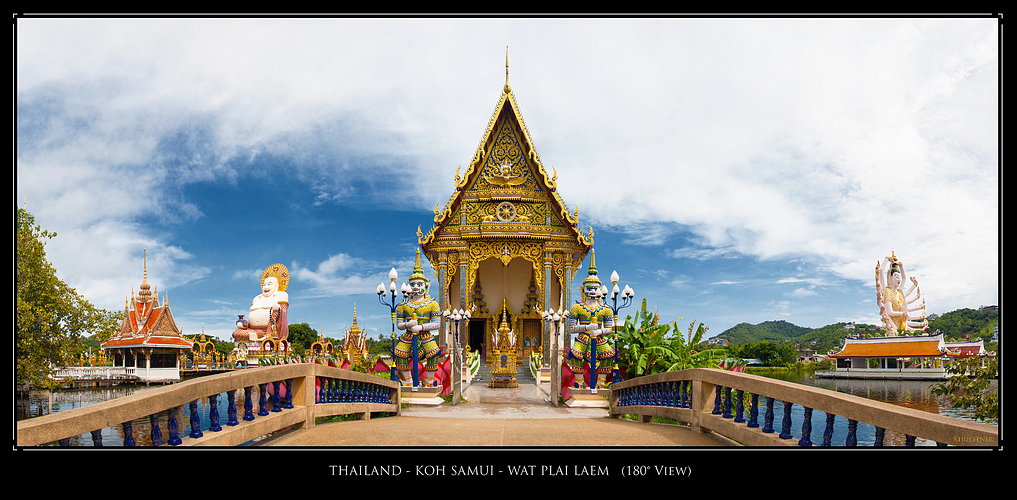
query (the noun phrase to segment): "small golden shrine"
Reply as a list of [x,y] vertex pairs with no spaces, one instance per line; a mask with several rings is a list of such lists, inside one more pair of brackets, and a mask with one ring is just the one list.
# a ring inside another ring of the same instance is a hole
[[366,337],[363,331],[361,331],[357,323],[355,306],[354,304],[353,321],[352,327],[346,331],[346,335],[342,347],[342,352],[346,358],[350,363],[354,364],[358,361],[363,361],[367,359],[368,353],[368,348],[366,344]]
[[547,172],[533,144],[508,81],[508,65],[506,56],[506,80],[496,107],[475,153],[462,176],[457,168],[454,180],[454,192],[444,207],[434,206],[434,226],[425,233],[418,228],[418,244],[430,262],[438,279],[437,296],[441,310],[469,309],[477,305],[460,341],[481,351],[487,363],[494,362],[492,346],[496,345],[498,312],[486,310],[485,303],[496,304],[507,301],[518,314],[511,316],[508,327],[525,340],[517,345],[517,355],[523,356],[533,352],[550,352],[550,333],[545,329],[539,313],[570,303],[570,285],[582,261],[592,248],[594,231],[585,232],[579,228],[578,209],[570,211],[557,191],[557,171]]
[[323,359],[331,357],[334,355],[334,348],[331,342],[323,336],[323,329],[320,330],[318,340],[310,345],[310,352],[311,356],[318,359]]
[[517,364],[516,335],[509,326],[507,319],[507,301],[502,307],[502,320],[499,326],[496,345],[490,352],[492,361],[490,370],[492,378],[488,383],[488,387],[497,388],[511,388],[520,387],[515,376],[517,372]]

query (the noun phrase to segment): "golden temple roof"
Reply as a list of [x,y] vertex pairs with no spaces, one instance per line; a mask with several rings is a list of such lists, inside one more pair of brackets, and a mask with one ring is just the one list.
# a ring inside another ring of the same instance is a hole
[[937,336],[901,337],[887,337],[864,339],[848,339],[843,349],[839,352],[831,354],[827,357],[836,358],[869,357],[924,357],[959,356],[959,353],[948,350],[944,344],[942,335]]
[[[585,255],[592,246],[592,230],[586,235],[578,226],[578,209],[571,213],[557,191],[557,173],[548,174],[537,153],[508,81],[506,62],[506,83],[476,151],[463,176],[456,171],[454,192],[442,210],[435,206],[434,226],[425,234],[418,229],[418,244],[427,252],[447,227],[480,226],[481,222],[492,223],[480,230],[464,230],[457,234],[457,238],[479,237],[482,231],[487,238],[501,230],[501,237],[539,239],[566,239],[581,248],[580,257]],[[493,220],[490,206],[498,202],[508,203],[512,212],[510,219]],[[485,202],[487,213],[478,213],[474,206],[464,209],[463,204],[468,200],[477,205]]]

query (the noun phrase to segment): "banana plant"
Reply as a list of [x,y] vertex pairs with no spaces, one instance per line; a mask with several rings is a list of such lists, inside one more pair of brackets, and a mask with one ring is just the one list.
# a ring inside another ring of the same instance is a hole
[[619,364],[627,367],[625,371],[626,378],[691,368],[716,366],[718,360],[726,356],[726,350],[720,349],[694,350],[708,330],[707,326],[701,323],[696,328],[694,320],[690,325],[687,336],[682,335],[677,321],[661,324],[657,315],[647,310],[645,298],[635,318],[627,316],[623,324],[617,328],[618,336]]
[[701,342],[709,327],[701,322],[696,329],[696,323],[694,319],[689,325],[687,337],[682,337],[677,321],[672,322],[673,328],[677,335],[668,339],[670,350],[672,354],[668,367],[666,371],[673,371],[694,368],[716,367],[719,360],[723,359],[727,353],[725,349],[707,349],[699,352],[695,349]]

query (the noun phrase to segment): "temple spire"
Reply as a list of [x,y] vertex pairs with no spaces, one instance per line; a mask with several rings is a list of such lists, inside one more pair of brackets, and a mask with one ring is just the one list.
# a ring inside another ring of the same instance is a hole
[[511,92],[511,88],[509,84],[509,74],[508,51],[508,46],[506,46],[506,60],[505,64],[506,72],[506,77],[503,92],[507,94]]
[[146,248],[143,259],[143,280],[140,286],[140,290],[139,295],[141,301],[146,302],[150,301],[151,291],[150,292],[151,287],[147,278],[147,250]]

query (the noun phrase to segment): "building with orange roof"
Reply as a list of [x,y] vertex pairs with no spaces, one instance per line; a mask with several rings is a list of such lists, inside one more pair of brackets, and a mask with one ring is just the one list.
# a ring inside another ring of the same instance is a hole
[[827,355],[836,361],[836,371],[816,372],[816,376],[831,378],[877,378],[900,379],[938,380],[947,378],[945,368],[950,361],[965,356],[959,348],[946,342],[942,333],[927,335],[865,338],[852,337],[846,338],[844,347],[840,351]]
[[180,381],[180,364],[181,353],[189,351],[192,347],[193,343],[185,338],[175,322],[168,303],[168,296],[161,304],[157,294],[157,290],[153,290],[147,279],[147,262],[139,292],[136,297],[132,289],[125,306],[125,316],[119,330],[101,347],[112,361],[114,367],[121,367],[133,374],[136,380],[148,383],[168,383]]

